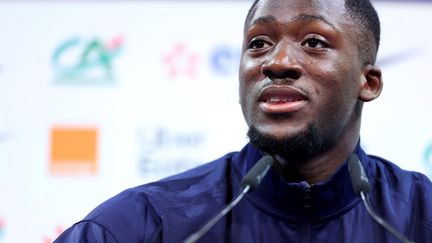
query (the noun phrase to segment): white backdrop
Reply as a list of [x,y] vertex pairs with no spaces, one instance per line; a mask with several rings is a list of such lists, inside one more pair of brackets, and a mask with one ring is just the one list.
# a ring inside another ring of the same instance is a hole
[[[137,1],[0,1],[0,242],[50,242],[65,228],[82,218],[99,203],[126,188],[154,180],[214,159],[230,151],[239,150],[246,142],[246,129],[238,103],[237,65],[242,37],[242,26],[250,1],[179,2]],[[420,171],[432,177],[432,100],[429,93],[432,88],[430,71],[432,66],[432,50],[428,42],[432,40],[429,24],[432,20],[432,3],[407,3],[376,3],[382,22],[382,42],[379,59],[383,69],[385,85],[383,93],[379,100],[366,104],[362,128],[362,144],[369,153],[380,155],[407,169]]]

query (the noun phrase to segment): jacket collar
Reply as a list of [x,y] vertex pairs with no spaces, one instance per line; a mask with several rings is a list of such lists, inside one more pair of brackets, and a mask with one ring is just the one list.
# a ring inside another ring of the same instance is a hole
[[[342,214],[346,212],[360,202],[360,198],[354,194],[346,160],[339,169],[326,182],[310,185],[306,182],[290,183],[285,181],[277,174],[272,170],[264,177],[261,183],[255,191],[246,195],[247,200],[256,207],[276,217],[292,221],[320,221],[332,218]],[[254,148],[252,145],[248,144],[238,155],[233,158],[236,169],[243,177],[252,166],[262,157],[262,153]],[[364,164],[367,159],[367,156],[358,144],[354,152]],[[367,170],[371,169],[368,166]]]

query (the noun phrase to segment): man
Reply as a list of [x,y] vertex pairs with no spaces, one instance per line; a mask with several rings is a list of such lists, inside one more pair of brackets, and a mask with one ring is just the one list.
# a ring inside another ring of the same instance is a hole
[[373,187],[368,197],[374,209],[399,232],[412,240],[420,242],[432,242],[432,184],[426,177],[418,173],[404,171],[382,158],[367,155],[359,145],[362,104],[378,97],[382,89],[381,70],[374,65],[379,44],[380,32],[378,16],[368,0],[258,0],[253,4],[246,19],[240,71],[240,102],[249,130],[250,143],[239,152],[230,153],[212,162],[175,176],[153,183],[126,190],[99,206],[84,219],[63,233],[55,242],[180,242],[199,229],[239,192],[241,179],[264,154],[270,154],[276,159],[270,171],[256,190],[248,195],[225,217],[203,236],[200,242],[397,242],[395,238],[371,218],[361,200],[354,192],[346,160],[354,152],[359,158]]

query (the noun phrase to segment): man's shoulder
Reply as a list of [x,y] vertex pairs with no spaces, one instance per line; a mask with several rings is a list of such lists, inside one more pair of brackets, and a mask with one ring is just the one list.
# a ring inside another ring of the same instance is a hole
[[377,156],[369,156],[370,160],[375,168],[373,178],[374,183],[372,186],[379,191],[386,194],[389,199],[392,198],[403,204],[407,207],[410,207],[416,210],[425,209],[424,216],[428,218],[427,220],[432,224],[432,210],[429,209],[432,204],[432,183],[427,176],[419,172],[406,170],[401,168],[397,165],[387,160]]
[[387,182],[393,185],[401,184],[406,186],[409,185],[412,189],[416,188],[420,189],[425,187],[431,189],[432,189],[432,183],[429,178],[425,175],[419,172],[406,170],[400,167],[394,163],[381,157],[373,155],[368,155],[370,161],[372,162],[371,165],[374,165],[374,177],[378,180],[383,182]]
[[410,230],[416,233],[420,239],[427,239],[432,231],[432,208],[429,206],[432,205],[432,183],[426,175],[418,172],[405,170],[393,163],[378,156],[369,156],[372,165],[375,169],[372,179],[373,183],[372,187],[374,192],[373,193],[380,203],[374,206],[379,208],[382,207],[393,210],[392,213],[397,212],[398,220],[408,222],[405,224],[410,225]]
[[218,187],[223,188],[225,187],[228,180],[231,160],[233,153],[229,153],[223,157],[175,175],[165,178],[161,180],[140,186],[128,190],[141,194],[145,194],[150,203],[154,206],[155,210],[159,213],[164,210],[170,207],[182,207],[187,205],[197,197],[202,197],[207,195],[211,191]]
[[155,221],[167,208],[181,208],[186,206],[198,197],[206,197],[208,191],[213,190],[217,187],[223,187],[224,183],[227,179],[226,173],[233,153],[230,153],[220,158],[178,174],[150,183],[127,189],[106,201],[93,210],[85,219],[100,222],[104,222],[111,221],[111,218],[124,219],[136,219],[140,217],[147,218],[152,214]]
[[[180,212],[187,211],[194,201],[216,201],[213,195],[215,191],[225,191],[222,187],[226,187],[227,173],[233,153],[230,153],[220,158],[189,170],[166,178],[158,181],[127,189],[102,203],[91,212],[81,221],[76,224],[70,229],[71,233],[62,237],[68,237],[72,234],[83,234],[91,229],[98,229],[94,232],[101,232],[100,235],[108,235],[120,242],[125,242],[138,239],[148,239],[152,237],[157,237],[166,217],[174,217],[171,215],[164,215],[173,211]],[[175,217],[171,220],[174,222],[181,221]]]

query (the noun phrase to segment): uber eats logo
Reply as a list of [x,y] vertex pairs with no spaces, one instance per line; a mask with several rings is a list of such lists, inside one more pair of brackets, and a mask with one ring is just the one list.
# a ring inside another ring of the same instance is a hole
[[60,43],[54,51],[52,58],[52,63],[55,73],[55,84],[65,84],[69,85],[80,84],[110,84],[114,82],[115,76],[115,59],[120,55],[124,40],[120,35],[107,41],[104,41],[98,38],[88,39],[79,38],[79,37],[70,38]]

